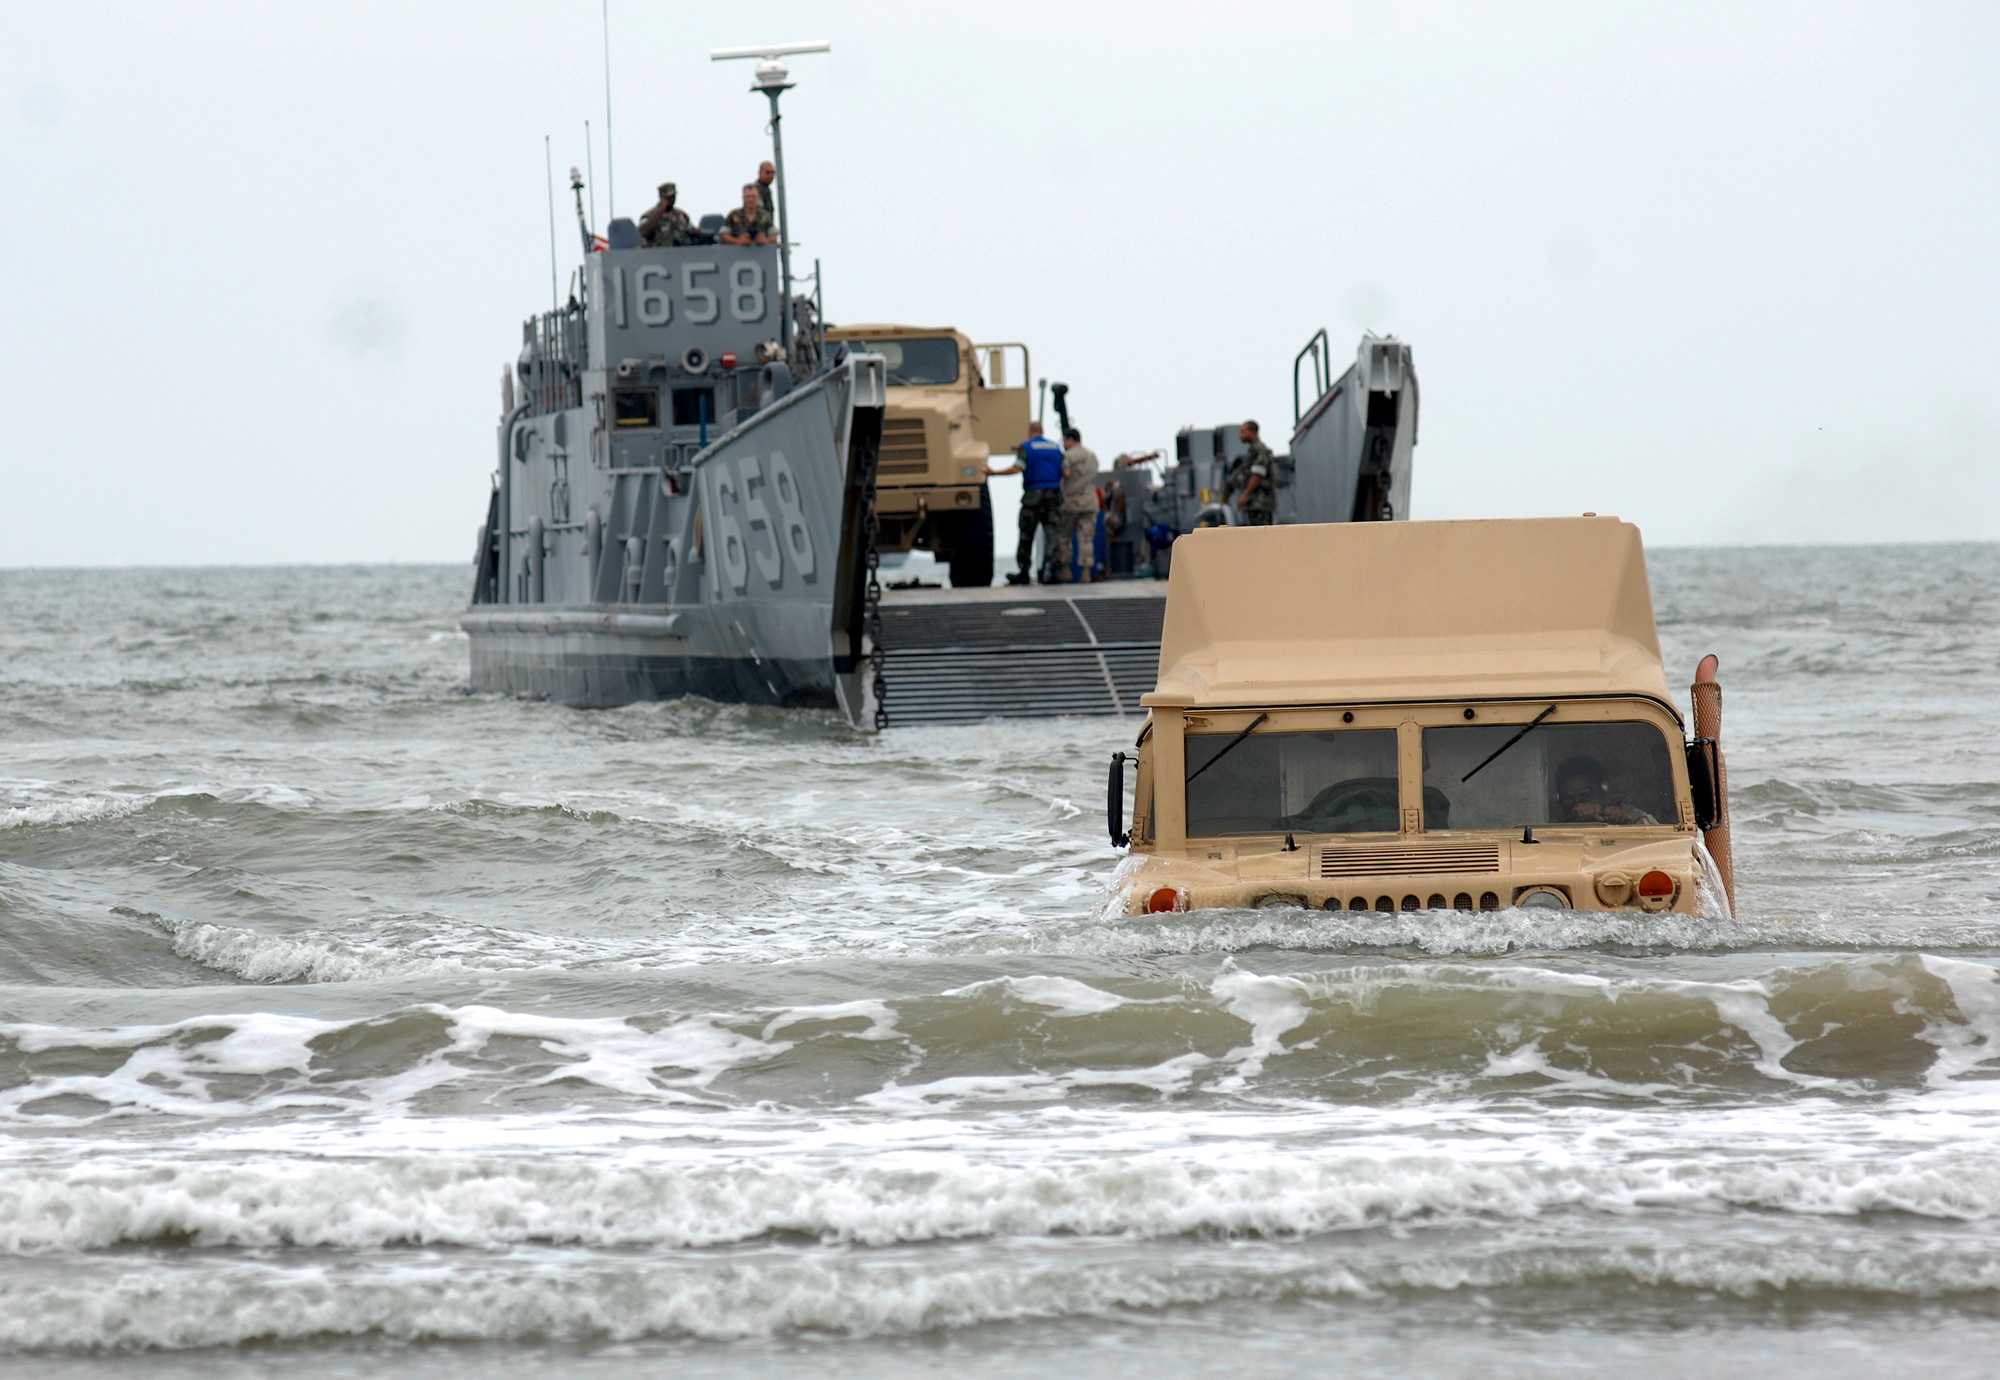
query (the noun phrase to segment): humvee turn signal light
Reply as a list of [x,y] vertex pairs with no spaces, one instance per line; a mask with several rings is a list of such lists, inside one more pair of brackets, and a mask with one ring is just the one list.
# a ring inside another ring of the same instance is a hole
[[1155,913],[1182,912],[1188,910],[1186,893],[1176,888],[1162,887],[1152,893],[1148,902],[1148,912]]
[[1641,907],[1648,911],[1663,910],[1671,904],[1678,890],[1677,884],[1668,873],[1655,869],[1647,872],[1639,879],[1636,889]]

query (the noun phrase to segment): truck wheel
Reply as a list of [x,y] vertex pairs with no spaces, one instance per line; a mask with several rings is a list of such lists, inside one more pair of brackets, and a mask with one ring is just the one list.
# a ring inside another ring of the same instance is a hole
[[993,532],[993,516],[989,490],[981,485],[979,510],[963,515],[956,527],[950,561],[950,581],[953,587],[984,587],[992,584],[994,555]]

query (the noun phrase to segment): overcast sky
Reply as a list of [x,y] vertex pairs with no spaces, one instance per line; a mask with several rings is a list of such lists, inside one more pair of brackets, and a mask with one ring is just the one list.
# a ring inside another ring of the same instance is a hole
[[[468,560],[494,458],[500,373],[550,289],[544,134],[561,180],[594,129],[599,219],[642,211],[655,181],[676,178],[690,210],[725,210],[769,145],[748,64],[711,64],[711,46],[828,37],[832,55],[796,59],[786,121],[790,206],[803,261],[821,258],[831,318],[957,325],[976,338],[1028,340],[1037,374],[1070,382],[1077,419],[1101,453],[1169,445],[1178,427],[1258,416],[1273,441],[1290,434],[1292,356],[1321,325],[1345,355],[1366,327],[1410,342],[1423,386],[1414,517],[1618,512],[1659,543],[2000,539],[2000,4],[1404,4],[610,5],[615,169],[607,168],[599,3],[59,4],[0,3],[0,380],[10,433],[0,465],[0,565]],[[580,256],[566,196],[557,244],[565,282]]]

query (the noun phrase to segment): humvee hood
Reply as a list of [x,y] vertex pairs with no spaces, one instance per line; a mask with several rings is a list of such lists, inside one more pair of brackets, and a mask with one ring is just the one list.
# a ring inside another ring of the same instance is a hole
[[1645,695],[1672,707],[1661,659],[1639,529],[1612,516],[1443,522],[1393,522],[1202,529],[1175,541],[1157,687],[1141,701],[1148,706],[1203,706],[1404,701],[1471,698]]

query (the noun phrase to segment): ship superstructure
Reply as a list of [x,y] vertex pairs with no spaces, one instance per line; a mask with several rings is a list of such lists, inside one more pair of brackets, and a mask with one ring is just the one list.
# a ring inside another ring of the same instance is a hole
[[[881,356],[825,343],[810,299],[792,294],[782,219],[778,244],[641,246],[631,221],[613,220],[605,249],[587,254],[569,303],[526,322],[520,354],[505,380],[496,472],[478,547],[469,633],[472,687],[599,707],[693,693],[722,700],[843,707],[856,723],[874,723],[869,635],[874,469],[886,386]],[[775,140],[779,92],[788,88],[784,65],[770,56],[757,69],[758,90],[770,96],[783,216],[782,145]],[[806,51],[825,45],[785,45],[776,51]]]

